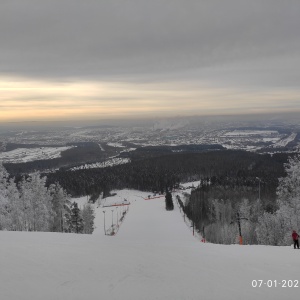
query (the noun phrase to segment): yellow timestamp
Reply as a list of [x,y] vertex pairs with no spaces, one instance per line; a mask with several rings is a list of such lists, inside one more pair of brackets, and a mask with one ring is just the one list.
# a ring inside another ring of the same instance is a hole
[[299,287],[299,280],[252,280],[252,284],[251,282],[253,288],[267,287],[270,288],[274,287],[291,288],[295,288]]

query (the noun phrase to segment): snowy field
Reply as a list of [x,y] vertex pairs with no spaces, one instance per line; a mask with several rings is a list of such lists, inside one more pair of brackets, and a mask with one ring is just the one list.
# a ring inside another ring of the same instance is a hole
[[4,163],[22,163],[34,161],[39,160],[44,160],[57,158],[61,157],[61,152],[62,152],[74,147],[75,146],[69,147],[50,147],[28,148],[19,148],[11,151],[5,152],[0,152],[0,160]]
[[287,144],[295,140],[295,139],[297,135],[297,133],[292,133],[291,135],[286,138],[283,139],[274,144],[273,147],[283,147],[287,146]]
[[[179,210],[175,204],[175,211],[164,211],[164,198],[145,201],[149,193],[130,190],[123,190],[101,202],[95,204],[96,216],[95,223],[97,227],[92,235],[61,234],[53,233],[0,232],[0,263],[1,267],[0,280],[0,300],[83,300],[104,299],[141,300],[145,299],[178,300],[196,299],[213,300],[256,299],[277,300],[298,298],[299,287],[281,287],[282,280],[299,280],[300,251],[287,247],[251,246],[205,244],[192,236],[191,230],[184,222]],[[124,199],[130,202],[126,216],[115,236],[105,236],[104,227],[109,228],[123,212],[124,206],[102,208],[103,204],[123,203]],[[268,287],[264,284],[260,287],[253,288],[251,284],[253,280],[277,280],[277,287]],[[82,205],[87,201],[85,196],[76,200]]]

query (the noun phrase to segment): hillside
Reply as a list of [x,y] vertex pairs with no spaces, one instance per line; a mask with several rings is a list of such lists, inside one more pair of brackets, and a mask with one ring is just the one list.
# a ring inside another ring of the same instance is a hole
[[[124,189],[101,204],[106,206],[126,200],[131,203],[123,223],[115,236],[104,236],[104,226],[103,211],[106,211],[106,230],[111,224],[113,218],[116,223],[117,208],[113,207],[103,208],[96,203],[96,229],[92,235],[16,232],[0,232],[0,261],[1,267],[0,280],[1,300],[8,300],[99,299],[138,299],[231,299],[291,299],[298,295],[298,288],[281,287],[282,280],[297,280],[299,276],[299,251],[288,247],[246,246],[232,245],[228,246],[202,243],[192,236],[192,232],[185,223],[176,205],[174,211],[164,211],[164,197],[145,201],[149,193]],[[277,280],[277,287],[268,288],[265,284],[259,288],[252,288],[251,281],[260,279],[265,280]],[[125,208],[119,207],[118,216]],[[76,200],[82,204],[86,198]]]

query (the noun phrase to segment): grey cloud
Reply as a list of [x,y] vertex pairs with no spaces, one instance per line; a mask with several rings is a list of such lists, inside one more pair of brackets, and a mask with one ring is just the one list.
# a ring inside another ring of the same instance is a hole
[[[176,76],[180,79],[183,74],[196,78],[207,78],[211,80],[219,77],[220,81],[226,80],[228,74],[222,75],[222,70],[229,68],[236,68],[231,74],[233,82],[243,81],[258,84],[257,75],[268,79],[271,85],[282,81],[291,82],[285,79],[290,73],[284,66],[278,66],[278,59],[285,61],[289,56],[293,58],[291,63],[300,61],[300,37],[298,32],[300,27],[300,2],[296,0],[226,0],[109,0],[53,0],[49,1],[33,0],[2,0],[0,10],[0,74],[30,77],[58,79],[68,78],[87,79],[143,80]],[[269,64],[282,74],[263,74],[262,69]],[[299,77],[300,69],[294,67],[291,78]],[[248,71],[249,65],[256,62],[257,70]],[[237,64],[242,70],[238,71]]]

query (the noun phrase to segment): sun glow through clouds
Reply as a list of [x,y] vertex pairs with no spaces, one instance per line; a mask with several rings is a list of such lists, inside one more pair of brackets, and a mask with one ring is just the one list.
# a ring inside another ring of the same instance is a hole
[[206,83],[188,82],[174,82],[134,84],[133,83],[84,81],[79,82],[71,81],[58,82],[30,80],[11,78],[1,78],[0,85],[0,121],[35,120],[82,119],[140,117],[149,116],[167,116],[197,114],[202,115],[240,113],[258,113],[267,111],[272,112],[287,110],[299,109],[298,92],[286,90],[271,91],[267,90],[254,91],[245,91],[232,88],[216,87]]

